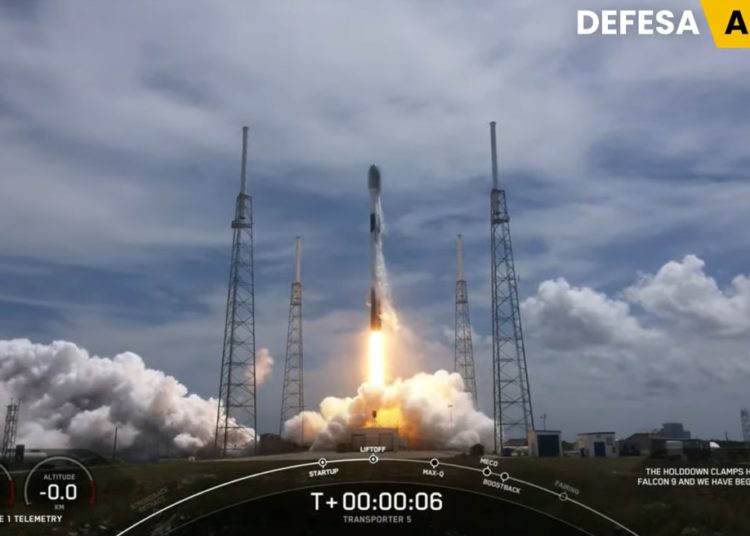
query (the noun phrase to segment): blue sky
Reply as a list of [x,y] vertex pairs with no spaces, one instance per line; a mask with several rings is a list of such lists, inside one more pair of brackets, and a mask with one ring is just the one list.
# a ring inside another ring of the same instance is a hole
[[[748,123],[742,120],[750,68],[743,51],[718,51],[707,33],[699,37],[609,38],[575,36],[575,1],[541,5],[520,1],[462,3],[404,2],[355,7],[351,2],[287,3],[137,2],[81,5],[47,2],[0,8],[0,161],[0,337],[73,341],[102,356],[132,350],[203,396],[216,396],[233,204],[239,181],[240,127],[250,124],[249,180],[255,208],[258,345],[268,347],[278,363],[272,379],[261,387],[260,430],[276,428],[294,236],[302,235],[308,404],[328,394],[348,395],[357,387],[368,280],[366,170],[375,161],[383,171],[387,255],[397,307],[422,344],[419,355],[398,357],[402,373],[451,366],[455,235],[464,234],[477,364],[485,379],[489,374],[489,150],[488,121],[498,121],[501,181],[508,191],[535,409],[569,436],[591,429],[615,429],[622,435],[677,419],[701,435],[739,435],[739,407],[750,404],[750,289],[747,284],[750,211]],[[664,8],[695,10],[705,30],[698,2],[662,1]],[[489,413],[491,386],[484,380],[479,383],[481,407]]]

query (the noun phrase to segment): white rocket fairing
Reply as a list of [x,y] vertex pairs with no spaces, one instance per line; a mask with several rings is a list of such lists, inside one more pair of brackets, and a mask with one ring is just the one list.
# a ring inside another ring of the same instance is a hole
[[377,259],[378,249],[381,239],[380,201],[381,187],[381,179],[379,170],[374,164],[369,168],[368,177],[368,187],[371,201],[370,220],[371,264],[371,286],[370,305],[371,309],[370,326],[371,330],[376,331],[381,331],[381,312],[382,300],[380,295],[380,291],[382,287],[379,283],[377,269]]

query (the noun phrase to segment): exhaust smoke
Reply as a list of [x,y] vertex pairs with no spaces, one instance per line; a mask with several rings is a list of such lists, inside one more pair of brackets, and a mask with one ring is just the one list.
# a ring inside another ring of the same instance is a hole
[[[160,452],[175,450],[181,454],[193,454],[212,449],[216,423],[217,401],[188,393],[186,386],[164,372],[147,367],[142,358],[134,353],[126,351],[111,358],[90,355],[88,351],[70,342],[56,341],[48,345],[31,343],[28,339],[0,340],[0,399],[8,400],[12,397],[22,401],[18,441],[30,448],[86,448],[105,454],[111,452],[114,430],[118,427],[118,454],[134,458],[149,458]],[[233,430],[232,442],[250,447],[255,439],[255,430],[241,427]],[[259,383],[270,375],[273,360],[266,349],[259,351]]]

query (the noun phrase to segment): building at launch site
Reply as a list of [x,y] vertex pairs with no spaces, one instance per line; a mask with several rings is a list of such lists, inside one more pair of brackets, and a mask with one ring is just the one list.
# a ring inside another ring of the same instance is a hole
[[535,457],[561,457],[563,453],[561,435],[561,431],[557,430],[531,430],[528,436],[528,455]]
[[615,438],[615,432],[611,431],[600,432],[582,433],[577,435],[576,445],[581,457],[584,458],[606,458],[618,456],[618,450]]
[[354,428],[349,435],[349,443],[345,446],[347,450],[358,452],[365,452],[371,449],[381,449],[384,451],[397,451],[406,447],[406,440],[399,435],[398,428],[385,427]]

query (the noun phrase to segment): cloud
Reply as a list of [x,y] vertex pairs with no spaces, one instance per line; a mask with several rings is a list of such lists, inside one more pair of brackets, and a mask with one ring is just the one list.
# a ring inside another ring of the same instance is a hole
[[736,336],[750,333],[750,278],[745,275],[738,275],[732,279],[730,286],[724,290],[719,287],[715,279],[705,273],[705,261],[694,255],[687,255],[680,261],[670,261],[660,268],[656,274],[642,274],[636,284],[626,289],[626,295],[629,300],[640,305],[648,311],[704,331],[712,332],[718,335]]
[[589,347],[612,346],[632,348],[659,337],[656,331],[643,328],[638,319],[631,314],[629,305],[625,302],[609,298],[604,294],[587,287],[573,287],[563,278],[543,282],[539,285],[536,295],[528,298],[522,304],[522,313],[529,329],[527,333],[539,338],[547,347],[558,350],[583,349]]
[[[252,121],[251,170],[286,189],[315,190],[331,197],[357,190],[352,177],[374,158],[382,163],[392,191],[423,192],[425,182],[457,191],[469,176],[487,175],[487,120],[499,118],[503,180],[509,170],[531,176],[564,215],[577,207],[577,218],[560,227],[558,213],[541,219],[539,231],[550,245],[580,240],[579,224],[599,242],[647,231],[654,220],[671,223],[700,213],[656,210],[675,190],[657,187],[654,181],[632,188],[649,170],[609,166],[604,174],[599,163],[614,151],[600,142],[618,137],[616,161],[639,161],[629,140],[649,139],[649,152],[678,159],[700,150],[713,152],[700,164],[707,173],[720,164],[725,173],[734,173],[747,127],[732,120],[715,125],[721,113],[692,118],[691,128],[683,128],[684,114],[667,114],[666,110],[700,110],[707,98],[699,91],[684,90],[710,83],[743,90],[736,62],[711,54],[697,41],[580,39],[565,21],[574,21],[576,7],[568,1],[545,7],[545,18],[528,17],[528,2],[484,3],[480,15],[443,3],[439,9],[423,9],[421,4],[354,6],[346,2],[294,3],[294,8],[198,2],[189,9],[134,1],[126,7],[92,7],[85,18],[65,4],[37,4],[31,18],[5,17],[0,23],[3,87],[0,97],[6,126],[0,132],[6,173],[19,179],[1,192],[0,223],[23,225],[25,237],[5,237],[18,252],[33,238],[36,255],[84,255],[99,262],[127,249],[129,260],[140,249],[155,255],[163,244],[198,247],[222,242],[217,220],[220,195],[233,191],[236,174],[238,126],[244,121]],[[445,214],[456,197],[443,195],[439,203],[411,210],[425,214]],[[646,56],[660,59],[658,73],[639,60]],[[514,172],[504,184],[523,189]],[[528,220],[529,229],[538,229],[536,212]],[[689,200],[707,199],[691,189]],[[346,29],[352,24],[361,29],[355,37]],[[651,218],[622,218],[637,213]]]
[[[721,291],[714,280],[703,272],[704,262],[695,255],[687,255],[680,261],[668,261],[653,275],[641,275],[636,283],[615,294],[625,298],[616,298],[588,287],[574,287],[563,279],[548,280],[540,283],[536,294],[522,302],[522,311],[530,353],[538,364],[530,370],[551,382],[567,382],[572,378],[557,368],[572,359],[579,383],[608,381],[609,390],[630,396],[634,389],[648,396],[674,395],[696,389],[709,393],[716,384],[730,385],[739,378],[750,379],[745,338],[741,337],[746,327],[746,276],[738,275],[733,280],[731,293]],[[646,312],[631,307],[632,302],[642,305]]]

